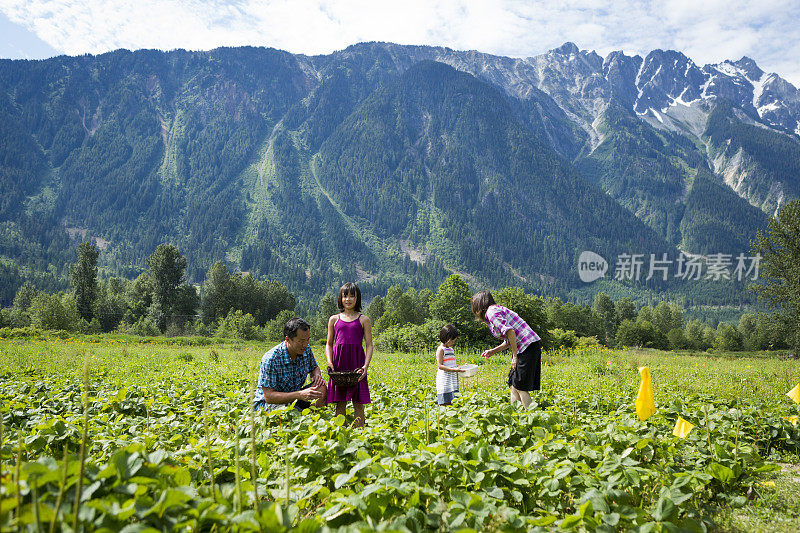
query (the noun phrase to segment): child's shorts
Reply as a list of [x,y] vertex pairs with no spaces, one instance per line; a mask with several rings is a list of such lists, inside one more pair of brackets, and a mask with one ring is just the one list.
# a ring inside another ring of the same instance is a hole
[[437,400],[439,405],[450,404],[455,397],[456,392],[446,392],[448,393],[437,394]]

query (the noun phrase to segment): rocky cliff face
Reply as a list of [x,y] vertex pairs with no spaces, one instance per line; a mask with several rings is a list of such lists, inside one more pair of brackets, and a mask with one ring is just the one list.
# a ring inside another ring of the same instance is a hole
[[[554,148],[565,157],[572,158],[594,152],[610,134],[605,116],[610,104],[622,107],[656,130],[666,130],[689,138],[704,153],[705,167],[715,171],[737,194],[771,215],[791,196],[794,187],[786,183],[787,177],[753,162],[754,154],[748,153],[748,148],[739,146],[733,152],[729,147],[711,143],[706,133],[710,113],[720,102],[732,106],[734,118],[743,124],[754,125],[781,136],[795,155],[800,149],[800,91],[777,74],[763,72],[751,58],[699,66],[681,52],[655,50],[644,56],[629,56],[619,51],[610,53],[604,58],[592,51],[580,50],[574,43],[566,43],[560,47],[535,57],[513,59],[472,52],[459,52],[442,48],[385,46],[416,61],[426,59],[444,62],[475,75],[503,88],[508,94],[521,100],[536,99],[556,104],[562,113],[550,110],[549,116],[562,116],[579,129],[572,134],[571,142],[555,143]],[[575,152],[571,147],[576,143],[583,143],[583,151]]]

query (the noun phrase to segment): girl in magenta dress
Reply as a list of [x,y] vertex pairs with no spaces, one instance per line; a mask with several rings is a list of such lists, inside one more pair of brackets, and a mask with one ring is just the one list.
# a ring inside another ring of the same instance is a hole
[[352,400],[354,411],[354,426],[363,427],[365,420],[364,404],[371,403],[367,379],[367,370],[372,358],[373,351],[371,325],[369,318],[361,314],[361,291],[355,283],[347,283],[341,287],[338,297],[338,306],[341,312],[330,317],[328,324],[326,355],[328,366],[337,371],[359,370],[362,374],[359,382],[353,387],[336,386],[329,377],[327,402],[336,404],[336,415],[345,415],[347,402]]

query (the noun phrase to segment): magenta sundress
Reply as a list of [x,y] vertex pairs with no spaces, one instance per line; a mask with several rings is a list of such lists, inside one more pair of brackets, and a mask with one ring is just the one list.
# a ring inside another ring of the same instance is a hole
[[[365,353],[362,345],[364,334],[359,315],[357,319],[350,322],[345,321],[338,317],[334,327],[334,344],[332,358],[333,368],[337,371],[354,370],[363,366],[365,362]],[[343,387],[334,385],[329,377],[327,397],[327,403],[352,400],[357,403],[364,404],[370,403],[370,398],[366,377],[353,387]]]

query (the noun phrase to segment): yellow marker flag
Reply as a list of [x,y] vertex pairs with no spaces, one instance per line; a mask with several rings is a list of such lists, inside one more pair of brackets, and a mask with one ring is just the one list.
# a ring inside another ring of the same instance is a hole
[[686,438],[694,425],[680,417],[679,417],[676,423],[675,427],[673,431],[673,435],[680,438]]
[[788,396],[797,403],[800,403],[800,384],[799,384],[791,390],[792,391],[787,392],[787,397]]
[[652,416],[655,412],[655,408],[653,392],[649,367],[639,367],[639,372],[641,377],[641,381],[637,397],[635,403],[637,415],[643,421]]

